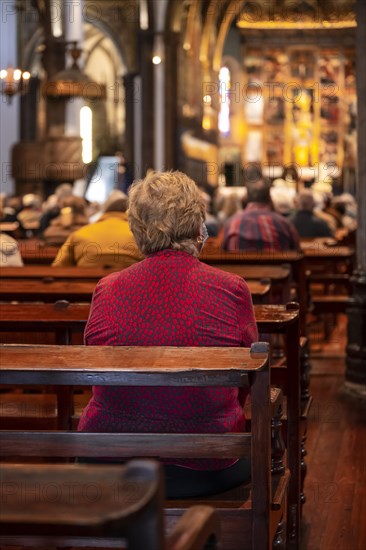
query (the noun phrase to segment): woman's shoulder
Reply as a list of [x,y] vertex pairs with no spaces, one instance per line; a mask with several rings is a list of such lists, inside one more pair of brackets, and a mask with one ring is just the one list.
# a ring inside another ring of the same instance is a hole
[[208,279],[226,287],[230,289],[234,288],[247,288],[247,284],[245,282],[243,278],[238,275],[210,265],[206,264],[199,260],[199,268],[201,272],[202,276]]

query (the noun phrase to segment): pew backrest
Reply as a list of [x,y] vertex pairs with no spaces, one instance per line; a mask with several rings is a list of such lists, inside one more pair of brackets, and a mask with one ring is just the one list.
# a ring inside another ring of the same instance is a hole
[[[207,387],[231,387],[248,388],[251,395],[251,423],[250,432],[241,433],[209,434],[148,433],[140,434],[61,432],[0,432],[0,455],[2,459],[17,456],[73,457],[77,456],[126,458],[137,457],[184,458],[234,458],[246,457],[251,459],[252,481],[250,510],[240,512],[249,518],[252,548],[267,548],[271,537],[269,519],[272,507],[271,470],[271,414],[270,381],[268,359],[268,344],[257,343],[252,345],[251,350],[243,348],[207,348],[71,346],[26,346],[0,345],[0,383],[14,385],[18,384],[89,385],[101,385]],[[236,502],[236,516],[240,509]]]

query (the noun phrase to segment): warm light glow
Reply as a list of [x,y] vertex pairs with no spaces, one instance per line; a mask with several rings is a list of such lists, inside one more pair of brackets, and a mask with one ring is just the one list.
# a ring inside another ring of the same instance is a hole
[[229,93],[231,85],[230,76],[230,70],[226,67],[222,67],[219,74],[220,88],[220,102],[219,123],[218,123],[220,132],[225,135],[228,135],[230,132],[230,104]]
[[82,139],[82,158],[83,162],[87,164],[91,162],[93,157],[92,154],[92,112],[89,106],[83,106],[80,111],[80,135]]
[[205,115],[204,116],[202,122],[202,126],[204,130],[210,130],[211,128],[211,121],[209,116]]
[[139,6],[139,10],[140,28],[143,30],[147,30],[149,27],[149,17],[148,8],[146,0],[140,0]]
[[158,65],[162,62],[162,60],[160,56],[159,55],[155,55],[152,59],[153,64]]
[[[63,35],[62,20],[62,5],[61,0],[51,0],[50,4],[51,12],[51,24],[52,34],[55,38],[59,38]],[[73,15],[73,10],[71,12]]]
[[10,104],[14,95],[18,94],[23,94],[27,93],[29,84],[29,80],[31,76],[28,71],[23,72],[18,68],[14,69],[10,66],[6,69],[1,69],[0,74],[0,78],[1,84],[0,93],[6,96],[6,101]]
[[318,29],[331,28],[335,29],[352,28],[356,27],[356,21],[352,19],[347,19],[335,21],[330,21],[326,20],[320,21],[312,20],[314,21],[300,21],[292,20],[294,21],[276,20],[261,20],[255,21],[244,18],[238,20],[237,26],[242,29],[258,29],[262,30],[271,29],[297,29],[301,30],[312,29]]

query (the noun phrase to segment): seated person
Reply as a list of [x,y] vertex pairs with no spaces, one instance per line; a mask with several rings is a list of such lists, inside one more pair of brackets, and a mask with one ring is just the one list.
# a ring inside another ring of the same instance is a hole
[[206,214],[205,217],[205,225],[207,229],[209,237],[217,237],[219,230],[219,226],[218,219],[212,214],[211,209],[211,196],[202,189],[200,189],[201,195],[205,205]]
[[121,269],[130,265],[143,258],[137,246],[128,224],[126,211],[128,203],[127,195],[121,194],[123,196],[109,203],[104,213],[97,222],[86,225],[71,234],[60,249],[57,256],[52,265],[59,267],[75,265],[81,267],[102,267],[109,266]]
[[20,225],[23,236],[28,236],[26,237],[34,236],[38,232],[40,225],[40,220],[42,215],[41,202],[41,197],[37,194],[30,193],[25,195],[22,200],[23,207],[17,215],[17,219]]
[[340,229],[343,228],[343,223],[342,219],[345,212],[345,208],[341,207],[342,208],[337,208],[337,204],[334,203],[334,200],[331,194],[328,194],[325,196],[323,212],[330,216],[333,220],[336,225],[336,229]]
[[[86,345],[152,346],[250,346],[258,337],[250,292],[243,279],[200,262],[198,256],[207,237],[204,224],[205,206],[197,186],[188,176],[179,172],[156,172],[133,184],[129,193],[128,219],[137,244],[146,259],[120,272],[111,274],[100,280],[94,292],[90,314],[84,336]],[[82,414],[78,430],[90,432],[123,432],[208,433],[237,432],[245,429],[243,407],[246,396],[241,390],[232,388],[114,387],[93,387],[93,396]],[[248,480],[250,467],[246,460],[224,459],[179,459],[166,461],[165,467],[167,496],[173,499],[211,494],[234,487]]]
[[0,267],[22,267],[23,263],[19,249],[17,241],[9,235],[1,232],[0,235]]
[[51,220],[49,225],[43,234],[44,240],[48,243],[56,245],[62,245],[66,241],[70,234],[81,228],[89,222],[86,213],[86,203],[84,198],[71,195],[62,199],[60,206],[60,213],[58,216]]
[[237,193],[234,192],[227,195],[218,197],[216,203],[216,207],[218,211],[217,218],[220,225],[223,225],[226,221],[228,219],[242,209],[242,201]]
[[309,190],[303,190],[298,196],[296,200],[298,207],[296,212],[292,218],[292,221],[296,228],[301,238],[309,238],[332,237],[333,235],[328,225],[325,221],[314,215],[315,201],[312,192]]
[[222,245],[225,250],[233,252],[244,251],[277,251],[298,250],[300,246],[299,236],[295,228],[291,222],[279,213],[275,212],[272,203],[270,193],[270,186],[261,179],[247,185],[248,191],[248,203],[245,209],[237,213],[228,219],[224,226],[224,236]]
[[60,214],[60,206],[65,198],[73,195],[73,188],[71,184],[67,183],[62,183],[56,187],[54,194],[50,195],[44,202],[42,206],[43,213],[40,219],[40,224],[39,231],[41,235],[44,232],[50,224],[50,222]]

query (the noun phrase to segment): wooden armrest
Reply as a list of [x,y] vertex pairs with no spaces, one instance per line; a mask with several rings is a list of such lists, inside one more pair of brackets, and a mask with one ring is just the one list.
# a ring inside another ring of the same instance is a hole
[[271,415],[272,417],[276,416],[279,407],[282,403],[283,399],[283,393],[281,389],[276,387],[271,387],[270,389],[271,409]]
[[310,281],[314,283],[325,284],[350,284],[350,277],[348,274],[330,273],[319,273],[321,274],[316,273],[312,274],[311,272],[310,277]]
[[301,420],[307,420],[307,419],[309,415],[313,399],[311,396],[301,405]]
[[273,495],[271,506],[272,510],[280,510],[284,502],[287,495],[289,480],[290,482],[290,471],[286,468],[284,475],[278,476],[274,476],[272,489]]
[[300,339],[300,348],[305,348],[308,343],[308,338],[303,336],[301,336]]
[[[168,536],[166,546],[167,550],[197,550],[205,547],[207,542],[213,540],[217,541],[220,530],[219,519],[217,513],[212,507],[200,505],[196,505],[188,509],[175,525],[172,531]],[[216,546],[211,547],[215,548]]]

